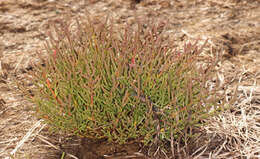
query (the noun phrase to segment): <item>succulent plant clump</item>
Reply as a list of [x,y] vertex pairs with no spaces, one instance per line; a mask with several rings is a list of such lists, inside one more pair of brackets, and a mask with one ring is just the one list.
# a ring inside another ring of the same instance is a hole
[[37,114],[47,122],[52,128],[77,135],[83,137],[100,139],[104,138],[111,142],[123,144],[130,140],[135,140],[145,144],[169,142],[178,139],[182,142],[186,142],[195,135],[193,130],[203,124],[203,120],[215,114],[220,107],[217,103],[219,98],[214,91],[208,89],[207,83],[212,77],[213,70],[217,60],[213,58],[205,58],[201,68],[200,63],[202,49],[195,44],[187,43],[182,50],[178,50],[170,43],[163,45],[162,35],[157,34],[157,27],[145,28],[139,27],[138,31],[134,31],[128,28],[117,37],[112,27],[105,25],[97,28],[89,22],[89,25],[79,25],[75,35],[66,27],[56,30],[58,40],[51,36],[47,47],[50,57],[45,61],[44,66],[39,66],[33,75],[35,84],[34,95],[31,99],[36,105]]

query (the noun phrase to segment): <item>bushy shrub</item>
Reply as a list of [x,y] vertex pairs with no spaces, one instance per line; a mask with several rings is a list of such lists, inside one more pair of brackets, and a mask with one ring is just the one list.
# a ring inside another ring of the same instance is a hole
[[213,90],[209,91],[207,83],[211,78],[217,60],[213,58],[205,58],[201,62],[201,55],[202,49],[195,44],[187,43],[182,50],[178,50],[170,43],[166,43],[158,32],[156,26],[145,28],[140,25],[138,31],[131,30],[130,26],[118,34],[112,27],[106,24],[101,27],[95,27],[91,24],[79,24],[76,32],[69,31],[68,26],[64,25],[61,29],[56,28],[56,32],[51,37],[47,47],[50,57],[44,62],[44,66],[39,66],[33,75],[35,84],[34,95],[31,99],[37,105],[37,114],[55,129],[71,133],[83,137],[100,139],[105,138],[110,141],[122,144],[130,140],[134,140],[146,144],[180,139],[185,143],[195,135],[193,130],[202,124],[204,119],[216,113],[218,106],[218,97]]

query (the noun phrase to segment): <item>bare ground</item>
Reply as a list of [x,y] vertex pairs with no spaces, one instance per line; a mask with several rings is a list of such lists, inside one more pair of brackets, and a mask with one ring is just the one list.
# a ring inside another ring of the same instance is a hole
[[[136,19],[145,20],[153,20],[161,25],[167,24],[164,32],[173,43],[179,47],[187,40],[193,41],[197,39],[204,40],[208,39],[207,52],[215,51],[225,53],[225,59],[219,66],[218,78],[222,79],[224,87],[232,88],[238,84],[238,98],[232,112],[226,112],[222,115],[209,120],[209,124],[204,130],[213,141],[201,148],[209,148],[203,154],[201,158],[260,158],[260,151],[260,128],[258,123],[260,116],[260,87],[259,83],[260,73],[260,0],[187,0],[183,1],[171,0],[144,0],[140,1],[112,0],[7,0],[0,2],[0,53],[1,57],[0,80],[0,158],[5,158],[13,155],[17,158],[60,158],[65,150],[69,154],[65,158],[73,158],[76,154],[74,149],[79,143],[77,139],[59,134],[53,134],[47,130],[47,126],[40,120],[34,117],[32,109],[33,105],[24,99],[14,83],[18,81],[26,81],[31,64],[38,61],[37,52],[45,56],[43,44],[47,38],[46,34],[50,29],[50,23],[57,23],[61,20],[65,20],[69,17],[73,26],[75,17],[90,17],[96,20],[104,20],[108,14],[113,18],[119,29],[126,23],[134,24]],[[25,85],[31,86],[30,80]]]

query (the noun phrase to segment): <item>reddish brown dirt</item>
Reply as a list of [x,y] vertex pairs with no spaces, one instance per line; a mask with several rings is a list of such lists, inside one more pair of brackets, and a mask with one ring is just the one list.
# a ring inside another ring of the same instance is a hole
[[[0,57],[1,61],[0,78],[0,158],[4,158],[15,152],[15,158],[56,158],[61,156],[65,151],[75,156],[78,152],[79,140],[72,137],[65,136],[60,134],[52,134],[43,123],[36,125],[39,120],[33,116],[32,104],[25,100],[14,84],[18,81],[25,81],[28,77],[27,71],[31,69],[31,63],[39,61],[36,52],[40,52],[42,56],[46,56],[43,45],[47,38],[46,33],[51,30],[49,23],[57,23],[61,20],[70,19],[73,26],[73,20],[77,17],[90,17],[96,20],[104,20],[108,14],[113,18],[119,29],[126,23],[134,24],[137,18],[141,20],[153,20],[161,25],[167,23],[165,33],[169,40],[173,40],[176,46],[181,45],[185,40],[208,39],[211,49],[222,49],[228,59],[225,73],[228,80],[237,72],[243,72],[243,69],[249,70],[249,75],[247,79],[242,82],[250,86],[254,81],[251,75],[259,82],[260,54],[260,2],[253,0],[246,0],[242,1],[236,0],[193,0],[189,1],[169,0],[104,0],[5,0],[0,2]],[[110,153],[106,146],[105,151],[99,153],[104,155],[104,152],[110,154],[119,151],[123,151],[130,154],[133,151],[137,151],[138,146],[134,146],[130,149],[125,147],[120,148],[113,146]],[[28,132],[29,136],[19,147],[18,144]],[[31,87],[30,80],[24,84]],[[31,133],[29,132],[34,125],[35,127]],[[92,149],[91,154],[97,153]],[[65,158],[71,158],[68,154]],[[94,143],[91,147],[98,144]]]
[[142,147],[137,143],[131,143],[124,145],[117,145],[109,143],[105,140],[98,140],[100,141],[88,139],[84,139],[81,141],[81,145],[82,145],[79,150],[78,153],[79,158],[83,159],[96,158],[102,159],[108,158],[119,159],[123,157],[127,158],[136,159],[148,159],[141,153],[137,153],[140,151],[140,147]]

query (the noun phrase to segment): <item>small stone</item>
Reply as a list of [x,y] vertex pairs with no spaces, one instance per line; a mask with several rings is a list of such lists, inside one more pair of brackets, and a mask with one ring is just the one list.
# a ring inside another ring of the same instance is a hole
[[170,1],[163,1],[159,3],[161,7],[161,9],[170,8],[171,6],[171,5]]

